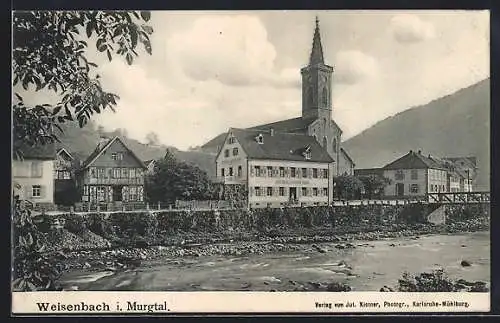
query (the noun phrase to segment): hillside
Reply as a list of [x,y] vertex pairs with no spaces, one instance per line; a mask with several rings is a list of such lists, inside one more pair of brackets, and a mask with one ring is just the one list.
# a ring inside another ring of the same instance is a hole
[[379,122],[365,131],[343,143],[344,146],[356,163],[356,168],[363,168],[380,167],[411,150],[421,149],[424,153],[439,156],[476,156],[478,160],[478,176],[477,183],[479,189],[489,189],[490,167],[490,80],[487,79],[476,84],[447,96],[435,100],[425,105],[412,108]]
[[133,151],[143,160],[157,159],[163,157],[167,148],[172,150],[177,158],[181,160],[195,165],[206,171],[210,177],[215,175],[215,166],[214,162],[215,156],[206,153],[195,151],[181,151],[173,147],[169,147],[162,145],[148,145],[127,137],[127,135],[119,130],[112,132],[107,132],[97,128],[94,123],[90,123],[81,129],[74,125],[63,125],[64,134],[60,136],[61,142],[57,147],[65,147],[80,160],[84,160],[95,148],[101,135],[109,137],[117,135],[123,139],[129,148]]

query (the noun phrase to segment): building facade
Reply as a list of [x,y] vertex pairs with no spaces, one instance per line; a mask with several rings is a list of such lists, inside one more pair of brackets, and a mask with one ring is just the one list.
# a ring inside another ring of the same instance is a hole
[[226,189],[239,186],[246,195],[245,197],[247,206],[252,208],[267,207],[281,207],[287,205],[300,205],[304,206],[317,205],[329,205],[333,199],[333,160],[326,150],[311,136],[296,134],[287,134],[268,131],[237,129],[232,128],[227,133],[225,142],[218,154],[216,160],[216,174],[219,181],[223,183]]
[[[333,67],[325,64],[319,26],[319,22],[316,18],[316,23],[308,65],[301,69],[302,87],[302,115],[299,117],[256,126],[246,129],[249,130],[274,131],[284,133],[289,133],[300,134],[313,137],[328,153],[335,162],[333,170],[334,176],[346,173],[353,174],[354,163],[346,151],[341,149],[342,135],[342,130],[332,118],[333,105],[332,94],[332,83],[334,75]],[[222,134],[202,146],[202,149],[209,152],[218,152],[223,145],[226,134]]]
[[94,151],[85,161],[77,174],[77,183],[81,196],[81,202],[101,202],[105,203],[124,202],[140,202],[144,201],[144,175],[147,169],[146,165],[132,152],[118,136],[110,139],[103,137]]
[[464,185],[467,181],[462,170],[456,167],[456,165],[448,160],[429,155],[425,156],[420,152],[410,151],[409,153],[398,159],[388,164],[382,168],[384,176],[390,179],[391,184],[386,187],[384,192],[387,197],[411,197],[422,196],[429,193],[464,192],[471,188]]
[[31,147],[24,146],[20,149],[22,153],[22,157],[15,157],[12,162],[12,181],[15,195],[22,199],[27,200],[35,204],[54,204],[54,180],[53,176],[54,170],[54,162],[56,155],[55,147],[51,143],[43,146]]

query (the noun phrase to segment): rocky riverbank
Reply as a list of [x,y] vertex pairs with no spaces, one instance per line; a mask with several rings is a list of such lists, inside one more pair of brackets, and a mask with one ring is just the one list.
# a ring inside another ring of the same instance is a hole
[[[407,237],[418,240],[421,235],[442,234],[450,234],[464,232],[489,231],[487,223],[471,220],[470,221],[438,226],[430,225],[396,226],[364,232],[335,233],[331,228],[325,229],[312,229],[305,232],[289,231],[277,231],[281,234],[271,233],[267,235],[233,233],[224,235],[216,235],[200,234],[196,237],[179,234],[168,238],[167,243],[160,245],[148,245],[147,240],[143,241],[144,245],[126,246],[118,246],[94,233],[87,231],[77,234],[71,233],[65,230],[51,233],[49,238],[51,246],[56,247],[51,252],[58,261],[61,269],[81,269],[98,270],[107,269],[118,271],[139,266],[145,261],[160,259],[181,259],[187,257],[202,257],[214,255],[243,256],[254,254],[261,254],[300,251],[326,253],[333,249],[347,249],[370,245],[370,241]],[[327,249],[322,244],[329,244]]]

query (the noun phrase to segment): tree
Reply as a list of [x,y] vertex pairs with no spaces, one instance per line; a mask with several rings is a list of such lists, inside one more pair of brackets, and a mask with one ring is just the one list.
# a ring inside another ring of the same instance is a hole
[[358,176],[359,180],[363,183],[364,189],[368,198],[371,199],[378,196],[379,198],[385,187],[391,183],[390,179],[387,178],[380,175],[370,174],[372,175],[368,175]]
[[53,130],[57,129],[62,133],[61,123],[75,121],[82,127],[88,122],[94,113],[99,113],[108,108],[113,110],[119,98],[117,95],[104,90],[98,76],[92,74],[97,65],[86,58],[86,51],[89,47],[86,39],[96,38],[95,45],[98,51],[106,54],[110,62],[114,54],[124,57],[130,66],[137,55],[137,50],[139,42],[150,55],[152,51],[149,35],[153,32],[152,27],[146,24],[150,19],[150,12],[96,11],[25,11],[13,13],[13,86],[20,85],[26,90],[33,88],[37,91],[43,90],[54,91],[61,99],[56,105],[42,104],[31,106],[25,105],[21,96],[16,93],[16,101],[13,105],[13,123],[14,149],[16,153],[20,153],[20,145],[25,144],[33,145],[50,143],[58,140],[58,136]]
[[342,175],[334,178],[336,196],[337,196],[343,199],[352,199],[356,197],[363,188],[363,184],[357,177],[350,175]]
[[[13,86],[21,86],[26,90],[30,89],[52,91],[58,95],[60,100],[56,105],[42,104],[31,106],[25,105],[21,96],[16,92],[13,107],[13,149],[17,156],[22,157],[21,148],[25,145],[35,146],[48,144],[60,140],[53,130],[57,129],[62,133],[62,125],[69,122],[77,122],[80,127],[86,125],[94,113],[99,113],[107,108],[114,110],[118,96],[103,89],[98,76],[91,73],[98,66],[86,58],[87,40],[95,37],[95,45],[98,51],[106,54],[110,62],[114,54],[124,57],[129,65],[133,62],[138,44],[142,44],[147,53],[151,54],[152,50],[149,36],[154,31],[147,23],[150,19],[150,12],[70,11],[28,11],[13,13]],[[57,267],[45,253],[46,243],[29,210],[23,207],[23,202],[17,196],[13,208],[13,233],[15,240],[13,265],[14,269],[13,282],[15,290],[36,290],[53,289],[58,275]]]
[[157,145],[159,144],[159,140],[158,135],[154,132],[149,132],[146,136],[146,141],[148,145]]
[[161,202],[173,203],[177,200],[203,200],[211,198],[212,189],[210,181],[206,172],[195,166],[178,160],[168,148],[164,158],[156,161],[154,173],[147,177],[145,185],[146,194],[149,201],[154,203]]

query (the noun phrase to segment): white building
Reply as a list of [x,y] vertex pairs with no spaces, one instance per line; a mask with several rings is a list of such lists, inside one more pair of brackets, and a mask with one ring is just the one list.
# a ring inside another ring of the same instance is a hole
[[308,205],[329,205],[333,199],[333,184],[334,162],[326,150],[312,136],[275,132],[272,128],[270,131],[248,130],[231,128],[227,133],[225,141],[216,158],[216,176],[226,187],[237,186],[243,187],[246,195],[247,205],[252,208],[261,207],[278,207],[290,204],[307,206]]
[[51,143],[43,146],[31,147],[24,146],[21,148],[22,156],[19,157],[15,156],[12,161],[12,179],[14,195],[18,195],[21,199],[28,200],[35,204],[53,204],[54,200],[54,161],[56,157],[55,147]]

